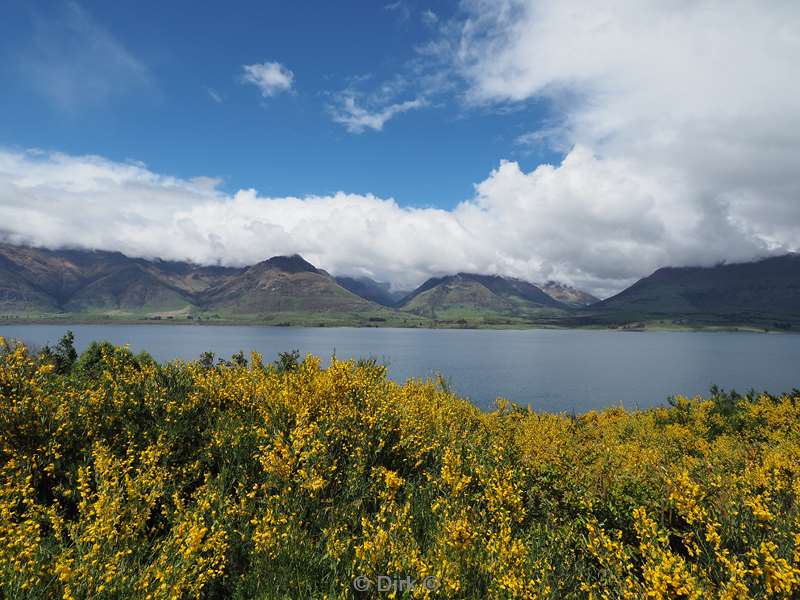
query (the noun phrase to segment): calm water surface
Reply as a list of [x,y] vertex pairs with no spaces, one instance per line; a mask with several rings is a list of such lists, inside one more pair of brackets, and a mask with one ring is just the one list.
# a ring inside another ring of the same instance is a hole
[[107,340],[116,344],[129,344],[133,351],[146,350],[159,360],[194,359],[207,349],[226,359],[239,350],[260,352],[266,361],[275,359],[278,352],[295,349],[328,359],[334,354],[339,358],[375,357],[388,365],[390,376],[398,381],[441,373],[448,379],[456,391],[486,409],[498,395],[546,411],[582,412],[621,404],[628,408],[643,408],[662,403],[672,394],[705,394],[711,385],[743,391],[753,388],[778,393],[800,386],[800,335],[773,335],[748,333],[634,332],[571,330],[454,330],[264,327],[246,326],[149,325],[0,325],[0,335],[39,345],[56,343],[68,327],[74,332],[79,351],[95,340]]

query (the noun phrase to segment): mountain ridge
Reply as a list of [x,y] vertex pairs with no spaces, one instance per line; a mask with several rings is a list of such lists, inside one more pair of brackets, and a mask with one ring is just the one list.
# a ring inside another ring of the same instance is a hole
[[601,318],[620,319],[620,314],[631,320],[673,319],[680,318],[692,322],[720,323],[741,322],[769,325],[779,320],[800,324],[800,254],[791,253],[744,263],[725,263],[710,267],[662,267],[617,294],[588,307]]
[[409,291],[392,291],[389,283],[377,281],[365,276],[338,276],[334,278],[344,288],[361,297],[387,307],[393,307],[399,303],[404,297],[408,295]]
[[533,284],[522,280],[494,275],[483,275],[471,273],[458,273],[454,275],[429,278],[396,306],[399,310],[431,318],[461,321],[476,317],[498,321],[504,319],[516,320],[533,317],[551,317],[569,309],[566,305],[554,299]]
[[540,285],[510,277],[462,272],[429,279],[399,300],[387,284],[364,277],[334,277],[297,255],[272,257],[247,267],[204,266],[186,262],[128,257],[118,252],[73,249],[53,250],[0,243],[0,320],[54,318],[147,320],[164,318],[209,319],[282,324],[333,324],[419,326],[466,326],[649,327],[735,327],[741,325],[763,329],[800,329],[800,254],[769,257],[745,263],[727,263],[709,267],[663,267],[614,296],[598,302],[592,295],[553,280]]
[[185,262],[152,260],[128,257],[120,253],[89,250],[55,250],[0,244],[0,313],[17,313],[121,315],[146,318],[178,314],[185,315],[208,313],[266,318],[272,313],[371,313],[382,309],[340,287],[331,276],[298,255],[273,257],[247,267],[203,266]]

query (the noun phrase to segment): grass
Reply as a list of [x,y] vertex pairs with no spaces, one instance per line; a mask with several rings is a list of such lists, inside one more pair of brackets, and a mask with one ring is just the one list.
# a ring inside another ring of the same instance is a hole
[[305,327],[371,327],[453,329],[530,329],[536,328],[609,330],[767,332],[792,333],[800,331],[800,326],[777,319],[756,323],[741,321],[650,318],[638,319],[603,320],[586,316],[549,316],[529,317],[500,315],[462,311],[437,314],[436,320],[405,312],[336,314],[326,313],[280,313],[267,317],[252,315],[234,317],[215,313],[199,313],[191,315],[84,314],[59,313],[0,315],[0,324],[191,324],[214,325],[263,325]]

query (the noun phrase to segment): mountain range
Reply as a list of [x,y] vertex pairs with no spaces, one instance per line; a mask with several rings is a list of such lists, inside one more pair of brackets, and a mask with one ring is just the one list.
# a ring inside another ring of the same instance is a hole
[[275,257],[247,267],[202,266],[184,262],[131,258],[117,252],[34,248],[0,243],[0,320],[30,319],[236,321],[274,324],[432,326],[521,326],[532,325],[616,327],[637,328],[648,326],[751,326],[770,329],[800,328],[800,255],[790,254],[749,263],[660,269],[617,295],[602,301],[587,293],[552,280],[540,285],[519,279],[494,275],[463,273],[431,278],[411,292],[392,290],[389,284],[363,277],[334,277],[296,255]]
[[191,263],[131,258],[117,252],[74,250],[51,250],[0,244],[0,315],[26,317],[77,315],[85,318],[164,319],[229,319],[287,323],[320,319],[320,323],[341,321],[368,322],[393,317],[392,312],[343,288],[326,272],[316,268],[299,256],[275,257],[252,266],[240,268],[195,265]]

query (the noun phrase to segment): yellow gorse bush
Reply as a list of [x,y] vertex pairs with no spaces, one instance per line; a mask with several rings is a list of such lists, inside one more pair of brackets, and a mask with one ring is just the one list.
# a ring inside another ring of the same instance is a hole
[[105,347],[91,369],[58,374],[47,360],[0,339],[0,598],[345,598],[358,596],[351,583],[356,576],[436,577],[440,586],[388,593],[394,597],[487,598],[791,598],[800,596],[800,397],[712,395],[711,399],[675,399],[670,406],[639,412],[611,409],[576,417],[536,413],[500,401],[495,412],[482,412],[435,382],[392,383],[381,365],[335,360],[325,369],[313,356],[282,370],[253,355],[247,364],[156,363],[135,357],[125,348]]

